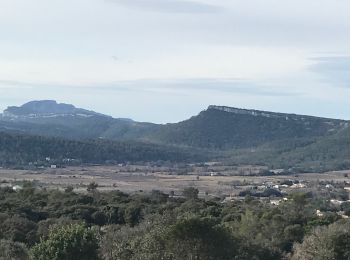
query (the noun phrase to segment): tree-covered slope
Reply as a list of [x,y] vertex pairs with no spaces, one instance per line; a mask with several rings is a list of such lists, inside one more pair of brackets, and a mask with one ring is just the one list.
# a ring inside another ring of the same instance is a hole
[[67,159],[73,159],[79,163],[133,162],[162,161],[184,162],[202,160],[206,158],[197,153],[178,148],[138,142],[123,142],[100,140],[96,140],[76,141],[38,136],[18,135],[0,133],[0,165],[6,166],[11,165],[26,165],[31,162],[45,163],[45,157],[50,157],[52,161],[56,161],[57,163],[61,163]]
[[[100,162],[108,160],[165,160],[177,158],[189,160],[194,159],[193,154],[198,154],[198,149],[203,149],[202,154],[208,154],[208,151],[216,151],[205,157],[211,156],[219,152],[225,151],[230,161],[241,163],[267,164],[273,167],[316,167],[320,169],[342,168],[347,164],[349,151],[348,147],[350,136],[348,125],[348,121],[307,116],[215,106],[211,106],[198,115],[179,123],[162,125],[115,118],[65,104],[58,104],[54,101],[34,101],[19,107],[9,107],[0,119],[0,131],[12,134],[44,136],[75,140],[69,148],[61,149],[70,142],[61,140],[65,145],[57,145],[58,139],[52,139],[46,138],[44,143],[54,142],[53,146],[57,148],[55,155],[64,156],[68,153],[71,157],[81,158],[84,162]],[[20,161],[23,156],[18,149],[17,154],[13,150],[9,160],[18,156]],[[187,158],[183,158],[184,152],[193,151]],[[114,151],[108,154],[102,153],[105,149]],[[37,151],[27,150],[28,156],[33,152],[35,156]],[[20,137],[21,143],[28,140],[24,137]],[[83,148],[90,151],[88,155],[83,152]],[[113,139],[119,142],[108,142]],[[30,158],[31,162],[38,158]],[[43,148],[43,143],[38,146]],[[10,154],[8,150],[4,154]],[[41,157],[46,155],[39,153]]]
[[346,122],[341,120],[330,119],[307,116],[240,109],[224,107],[210,106],[207,110],[203,111],[198,115],[187,120],[176,124],[166,124],[153,134],[150,138],[159,142],[164,143],[196,147],[220,149],[227,149],[249,147],[253,147],[274,141],[301,138],[310,138],[324,136],[337,132],[345,127]]
[[279,161],[288,163],[291,166],[297,166],[299,165],[305,167],[314,168],[317,170],[350,169],[350,129],[349,127],[333,135],[318,139],[317,141],[309,145],[303,147],[299,147],[286,153],[283,153],[278,156]]
[[350,126],[332,135],[322,137],[289,139],[277,141],[265,144],[252,149],[239,149],[229,152],[226,159],[228,162],[240,164],[251,164],[266,165],[272,168],[281,168],[288,169],[292,168],[298,171],[298,169],[304,171],[318,171],[341,170],[350,168]]

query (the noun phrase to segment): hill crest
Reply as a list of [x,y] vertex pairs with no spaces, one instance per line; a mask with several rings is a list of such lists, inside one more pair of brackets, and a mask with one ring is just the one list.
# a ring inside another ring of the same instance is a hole
[[329,120],[330,122],[335,121],[340,122],[338,121],[348,122],[345,120],[322,117],[307,115],[303,115],[291,113],[287,113],[275,112],[259,110],[251,109],[245,109],[233,107],[226,106],[210,105],[207,110],[216,110],[231,113],[244,115],[259,116],[270,118],[276,118],[288,120],[297,120],[318,119]]
[[76,116],[87,117],[98,116],[109,117],[109,116],[92,111],[80,108],[76,108],[73,104],[58,103],[54,100],[41,100],[37,101],[31,101],[24,104],[20,106],[10,106],[4,110],[3,116],[13,118],[22,118],[20,117],[29,118],[53,117],[62,116]]

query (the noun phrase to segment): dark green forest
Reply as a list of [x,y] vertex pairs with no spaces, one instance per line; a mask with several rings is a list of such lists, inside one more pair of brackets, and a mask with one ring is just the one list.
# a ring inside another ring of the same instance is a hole
[[344,170],[350,168],[350,129],[346,128],[333,135],[331,135],[321,138],[301,138],[291,139],[273,142],[251,149],[239,149],[231,152],[228,156],[227,162],[239,164],[249,164],[266,165],[272,168],[279,168],[288,169],[293,168],[293,172],[322,172],[334,170]]
[[[350,221],[341,219],[335,212],[339,209],[327,202],[327,198],[320,198],[317,194],[295,193],[290,195],[287,201],[277,206],[269,204],[269,199],[259,201],[248,196],[244,199],[222,204],[220,199],[198,199],[198,191],[194,188],[186,188],[183,192],[183,197],[172,197],[161,192],[126,194],[119,191],[99,192],[94,184],[89,185],[87,193],[77,193],[69,186],[65,191],[37,189],[30,183],[24,183],[23,189],[16,192],[9,188],[0,188],[0,259],[70,260],[77,259],[116,259],[125,260],[136,259],[151,260],[161,259],[168,260],[251,259],[347,259],[350,254]],[[315,214],[316,208],[328,213],[321,217]],[[342,205],[344,211],[350,214],[350,206]]]
[[101,164],[108,163],[141,162],[157,161],[182,162],[205,160],[206,157],[198,152],[182,148],[170,147],[163,145],[158,145],[132,141],[120,141],[94,140],[76,141],[57,138],[25,135],[17,135],[0,133],[0,165],[5,166],[15,166],[28,165],[29,163],[41,165],[46,163],[44,158],[49,157],[52,159],[51,163],[64,164],[64,159],[71,159],[68,161],[78,164],[86,164],[97,163]]
[[[163,161],[178,162],[221,161],[232,164],[250,164],[267,166],[272,169],[282,168],[286,170],[291,169],[295,172],[322,172],[332,170],[350,169],[350,134],[349,121],[308,116],[213,106],[182,122],[164,125],[138,122],[128,119],[118,119],[65,104],[58,104],[54,101],[38,101],[27,103],[20,107],[12,107],[6,110],[6,114],[0,117],[0,158],[0,164],[4,166],[20,166],[36,163],[42,164],[44,157],[56,158],[56,163],[61,164],[63,159],[74,159],[75,164],[84,163],[148,162]],[[31,116],[34,110],[36,116]]]
[[253,148],[228,151],[222,151],[194,148],[183,146],[175,146],[136,141],[114,141],[102,139],[78,140],[69,140],[60,138],[14,134],[0,133],[0,165],[4,167],[21,167],[31,165],[38,166],[47,164],[45,158],[50,156],[51,162],[59,165],[102,164],[157,162],[161,163],[168,162],[179,162],[186,163],[201,162],[213,160],[220,161],[225,164],[245,164],[264,165],[272,169],[276,168],[291,169],[291,173],[300,172],[323,172],[331,170],[342,170],[350,168],[350,138],[349,129],[345,129],[336,134],[321,138],[298,138],[272,142]]
[[240,148],[251,148],[276,141],[294,140],[300,138],[312,138],[326,136],[343,128],[344,121],[306,116],[284,114],[265,112],[266,115],[252,115],[253,111],[238,110],[238,113],[228,112],[209,107],[198,115],[179,123],[165,125],[155,132],[153,139],[159,142],[169,143],[178,145],[180,144],[195,147],[207,148],[219,150],[230,150]]
[[145,162],[165,161],[178,162],[219,161],[232,164],[250,164],[267,166],[272,169],[281,168],[295,172],[322,172],[332,170],[350,169],[350,130],[348,121],[310,116],[213,106],[182,122],[169,124],[157,124],[138,122],[128,119],[115,118],[65,104],[58,104],[54,101],[36,101],[27,103],[20,107],[9,107],[4,115],[0,115],[0,151],[0,164],[4,166],[25,165],[32,163],[41,163],[45,157],[54,158],[59,165],[63,159],[74,159],[75,163],[88,163]]

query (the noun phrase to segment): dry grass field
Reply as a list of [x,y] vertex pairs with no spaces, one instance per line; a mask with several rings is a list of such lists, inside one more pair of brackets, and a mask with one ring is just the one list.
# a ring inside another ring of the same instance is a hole
[[130,193],[143,191],[148,192],[154,190],[160,190],[167,193],[173,191],[178,195],[186,187],[195,187],[199,189],[201,195],[207,194],[218,196],[225,196],[235,194],[249,186],[254,185],[261,185],[265,183],[276,184],[287,179],[297,179],[309,183],[321,181],[327,181],[342,182],[350,180],[346,175],[346,172],[350,177],[350,171],[343,171],[323,173],[309,173],[294,175],[262,176],[202,176],[200,170],[188,175],[179,175],[173,174],[171,169],[157,168],[150,169],[143,166],[134,166],[131,170],[130,166],[126,167],[108,166],[93,166],[88,167],[71,167],[56,169],[28,170],[22,170],[0,169],[0,180],[2,186],[11,185],[24,181],[34,181],[39,186],[45,188],[54,188],[63,189],[69,185],[73,186],[76,191],[85,191],[88,184],[95,181],[99,186],[98,190],[119,190]]

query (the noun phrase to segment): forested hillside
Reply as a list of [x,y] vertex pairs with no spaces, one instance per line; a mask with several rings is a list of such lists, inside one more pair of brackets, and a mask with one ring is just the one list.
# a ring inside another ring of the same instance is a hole
[[348,127],[335,134],[320,138],[307,138],[291,139],[273,142],[259,146],[253,149],[240,149],[230,152],[227,160],[232,163],[243,164],[250,164],[266,165],[272,168],[294,169],[292,171],[313,172],[322,172],[332,170],[342,170],[350,168],[350,128]]
[[[3,145],[1,161],[4,164],[20,164],[39,161],[48,156],[60,159],[73,158],[78,162],[89,163],[103,163],[107,161],[155,161],[159,160],[188,161],[200,159],[211,160],[222,160],[238,164],[253,164],[266,165],[271,168],[298,169],[302,171],[323,171],[335,169],[346,169],[350,167],[350,130],[348,121],[300,115],[241,109],[219,106],[212,106],[189,119],[178,123],[161,125],[157,124],[137,122],[130,119],[115,118],[66,104],[59,104],[54,101],[37,101],[27,103],[20,107],[9,107],[0,118],[0,131],[11,134],[0,136],[0,141],[8,145]],[[37,137],[30,137],[25,135],[55,137],[60,139]],[[26,145],[33,141],[35,145]],[[22,149],[13,149],[18,146]]]
[[64,159],[78,163],[137,162],[160,161],[186,162],[202,160],[206,158],[193,151],[188,151],[183,149],[158,145],[135,142],[124,142],[97,140],[77,141],[66,140],[64,139],[24,135],[12,135],[4,133],[0,133],[0,165],[6,166],[9,165],[28,165],[28,163],[45,163],[45,158],[49,156],[53,162],[62,163]]
[[175,124],[169,124],[161,128],[152,138],[161,142],[175,144],[181,144],[196,147],[219,149],[226,150],[236,148],[253,147],[274,141],[283,140],[292,140],[298,138],[310,138],[324,136],[334,133],[342,129],[346,125],[346,121],[306,116],[277,113],[212,106],[206,110],[188,120]]
[[76,108],[72,105],[58,104],[54,101],[37,101],[27,103],[20,107],[11,107],[6,110],[0,121],[0,127],[2,131],[59,137],[73,139],[88,139],[103,138],[113,140],[141,140],[161,144],[220,150],[253,147],[279,140],[292,140],[296,138],[310,138],[326,136],[337,132],[347,125],[347,121],[299,115],[232,108],[228,107],[212,106],[189,119],[178,123],[162,125],[157,124],[137,122],[129,120],[114,118],[94,112]]

